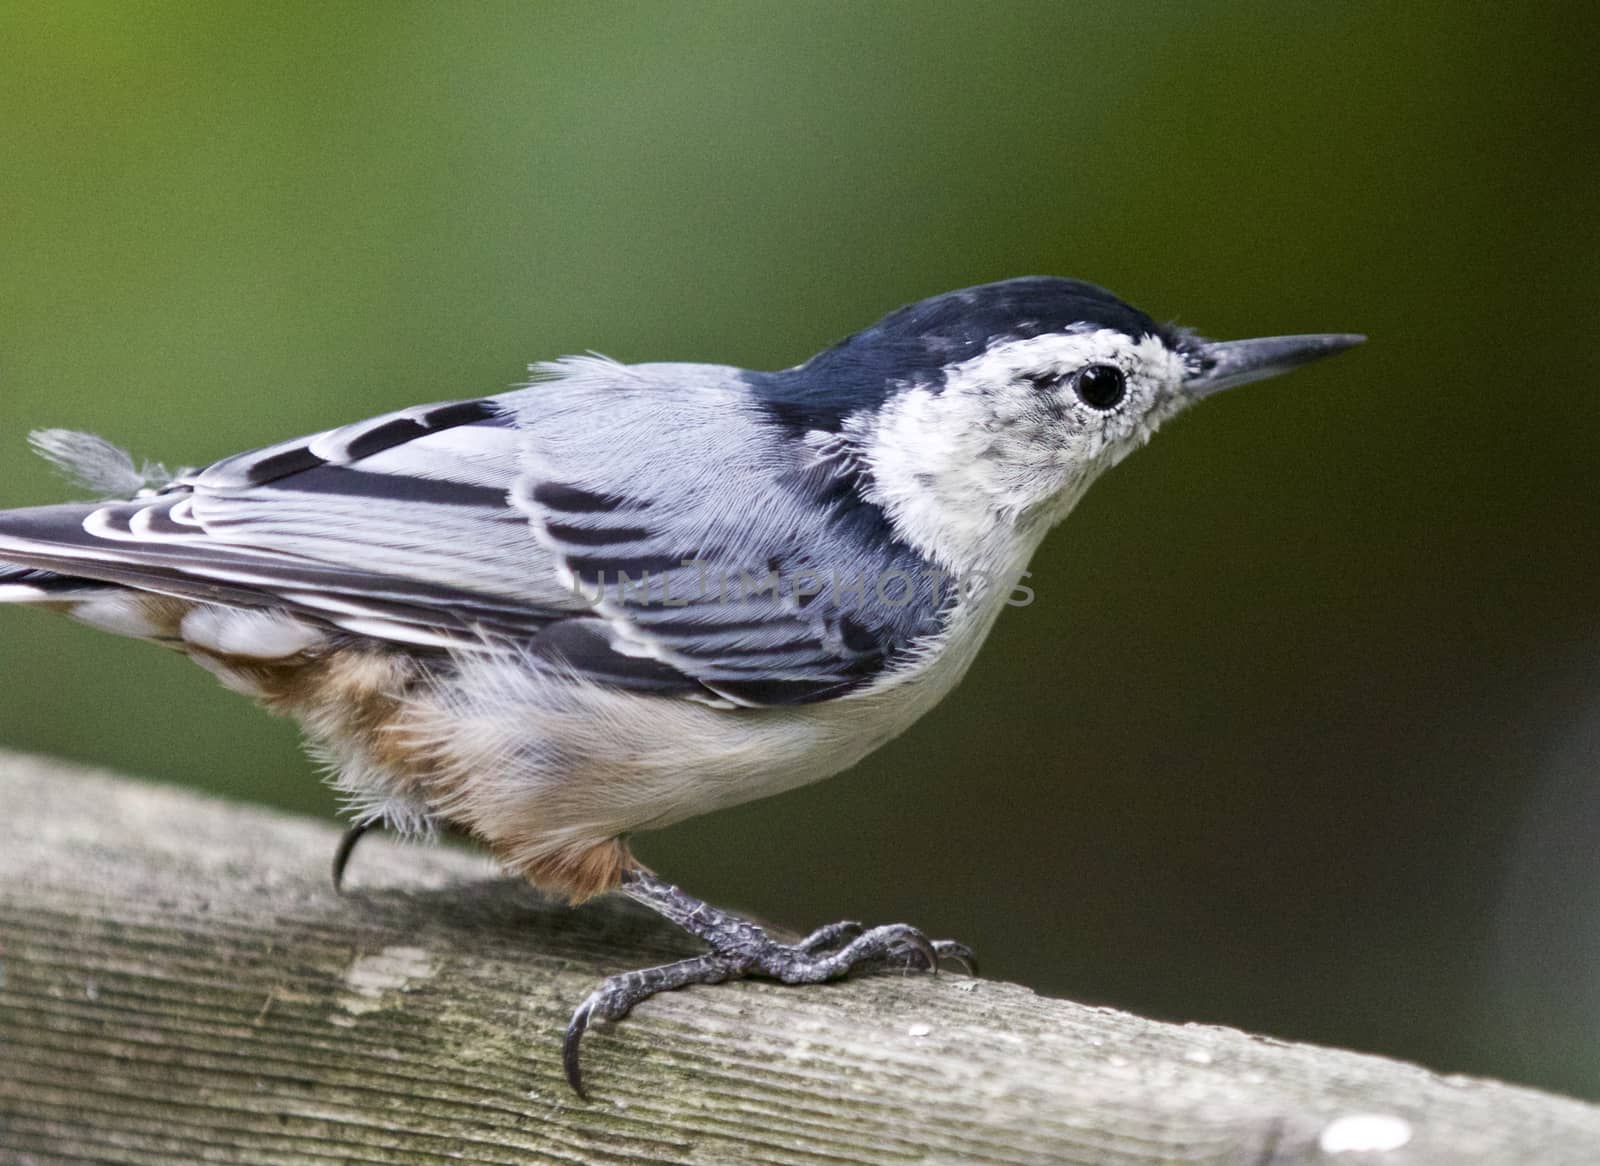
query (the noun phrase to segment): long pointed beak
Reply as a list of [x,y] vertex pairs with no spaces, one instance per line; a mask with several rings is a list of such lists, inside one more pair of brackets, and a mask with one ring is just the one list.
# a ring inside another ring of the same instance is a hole
[[1206,343],[1200,346],[1197,370],[1185,380],[1185,391],[1193,398],[1198,399],[1222,390],[1283,373],[1362,343],[1367,338],[1358,334],[1309,334]]

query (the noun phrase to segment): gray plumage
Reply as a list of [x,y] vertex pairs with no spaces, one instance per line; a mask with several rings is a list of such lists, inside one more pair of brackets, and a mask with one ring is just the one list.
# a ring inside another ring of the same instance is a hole
[[510,870],[575,899],[618,888],[698,933],[713,949],[692,962],[608,981],[575,1014],[565,1051],[568,1076],[578,1086],[576,1044],[591,1016],[616,1018],[654,990],[757,972],[801,984],[864,966],[919,966],[971,953],[908,928],[829,927],[791,948],[653,878],[627,852],[626,835],[826,777],[847,767],[924,716],[962,677],[1040,541],[1096,479],[1194,400],[1350,346],[1357,336],[1312,336],[1218,343],[1155,322],[1098,287],[1033,277],[952,292],[899,310],[798,367],[774,372],[575,357],[537,366],[529,386],[495,396],[417,406],[168,476],[91,436],[49,431],[34,437],[40,451],[110,500],[0,512],[0,601],[53,606],[101,629],[167,644],[271,708],[298,717],[362,825],[379,821],[408,830],[447,824],[482,840]]
[[[152,497],[92,506],[61,506],[0,513],[0,553],[34,567],[196,599],[286,609],[335,628],[400,643],[481,651],[508,645],[618,686],[744,705],[791,704],[841,695],[890,666],[917,638],[934,632],[951,591],[922,556],[894,537],[879,509],[861,499],[840,462],[766,426],[738,369],[687,365],[625,366],[586,357],[543,367],[536,386],[492,398],[419,407],[235,457],[178,478]],[[878,582],[892,571],[911,581],[883,599]],[[85,437],[75,447],[100,453],[104,447]]]

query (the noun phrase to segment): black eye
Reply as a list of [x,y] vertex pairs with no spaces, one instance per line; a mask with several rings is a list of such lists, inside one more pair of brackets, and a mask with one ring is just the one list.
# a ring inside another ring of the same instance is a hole
[[1099,410],[1110,410],[1122,402],[1126,394],[1126,378],[1122,370],[1114,366],[1103,364],[1086,366],[1078,375],[1074,387],[1079,398],[1090,407]]

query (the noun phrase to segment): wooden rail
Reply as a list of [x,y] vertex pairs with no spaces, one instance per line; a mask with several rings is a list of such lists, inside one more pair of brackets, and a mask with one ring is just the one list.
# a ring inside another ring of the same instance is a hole
[[692,952],[692,944],[624,902],[557,909],[466,853],[367,840],[344,899],[330,891],[326,868],[338,833],[331,826],[28,757],[0,753],[0,1161],[7,1163],[569,1163],[1222,1163],[1600,1163],[1600,1109],[1487,1080],[1449,1078],[1376,1057],[1280,1042],[1213,1027],[1176,1026],[1036,995],[1021,986],[958,976],[876,977],[803,990],[750,982],[669,994],[585,1038],[586,1070],[596,1100],[583,1104],[563,1084],[557,1049],[570,1011],[602,974]]

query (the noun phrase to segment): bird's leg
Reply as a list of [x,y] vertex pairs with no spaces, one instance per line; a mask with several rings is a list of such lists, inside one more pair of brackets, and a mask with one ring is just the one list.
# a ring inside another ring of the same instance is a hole
[[869,929],[851,920],[824,926],[794,945],[777,942],[756,924],[703,902],[648,872],[633,868],[622,875],[621,891],[707,943],[712,951],[702,956],[609,977],[574,1011],[563,1044],[563,1067],[571,1087],[585,1098],[579,1056],[580,1039],[592,1020],[619,1020],[638,1004],[659,993],[694,984],[712,984],[749,976],[760,976],[791,985],[818,983],[843,977],[853,971],[893,968],[937,971],[940,959],[951,959],[974,973],[977,964],[970,948],[950,940],[932,940],[910,925],[892,924]]

